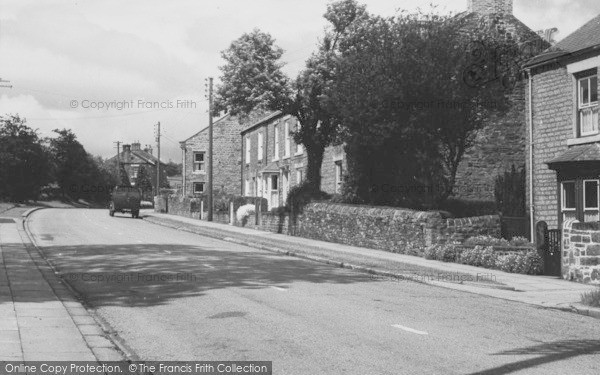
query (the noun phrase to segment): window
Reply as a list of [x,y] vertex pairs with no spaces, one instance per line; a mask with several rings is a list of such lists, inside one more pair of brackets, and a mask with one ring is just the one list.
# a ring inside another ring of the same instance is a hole
[[204,193],[204,189],[205,183],[201,182],[194,182],[193,186],[193,190],[195,194],[199,194]]
[[285,146],[284,153],[284,157],[288,157],[290,156],[291,144],[291,139],[289,121],[285,121],[284,126],[284,148]]
[[205,170],[205,152],[194,152],[193,156],[194,158],[193,172],[204,172]]
[[250,180],[248,179],[246,179],[244,183],[244,194],[245,196],[249,196],[251,195],[250,188]]
[[337,161],[336,163],[335,161],[335,193],[337,194],[341,193],[342,181],[343,174],[342,163],[341,161]]
[[245,146],[245,161],[247,164],[250,163],[251,159],[251,140],[249,136],[247,136],[245,140],[246,145]]
[[271,178],[271,190],[277,190],[279,189],[278,182],[278,175],[272,175]]
[[296,178],[297,184],[301,184],[303,180],[303,173],[302,169],[297,169],[296,174]]
[[598,189],[598,180],[584,180],[584,209],[598,209],[599,207],[598,202],[599,204]]
[[576,208],[576,202],[575,181],[567,181],[562,183],[562,198],[561,196],[562,204],[562,211],[574,211]]
[[278,160],[279,156],[279,129],[278,124],[275,124],[274,127],[274,160]]
[[263,158],[264,147],[263,134],[264,133],[260,132],[258,133],[257,156],[259,161],[261,161]]
[[578,113],[579,135],[584,136],[598,134],[598,75],[593,75],[578,80]]
[[140,167],[140,166],[136,164],[137,165],[132,165],[131,173],[131,177],[134,179],[137,179]]

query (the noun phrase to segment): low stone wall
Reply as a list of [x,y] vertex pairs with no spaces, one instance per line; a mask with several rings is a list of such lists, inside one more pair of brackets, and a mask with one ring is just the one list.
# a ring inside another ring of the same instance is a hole
[[501,234],[501,221],[499,215],[489,215],[483,216],[464,218],[438,219],[430,220],[426,228],[426,245],[429,246],[437,244],[452,243],[463,243],[467,238],[482,235],[488,235],[493,237],[500,238]]
[[[500,236],[500,218],[496,216],[487,216],[457,219],[443,219],[440,213],[435,211],[427,212],[396,208],[363,206],[328,203],[310,203],[290,224],[290,214],[263,212],[257,220],[257,215],[252,215],[242,222],[235,221],[235,225],[260,230],[291,235],[320,240],[405,254],[422,255],[426,247],[437,244],[450,243],[461,243],[467,238],[479,235]],[[169,213],[188,217],[199,218],[199,212],[189,210],[189,198],[169,200]],[[214,212],[212,221],[229,224],[229,212]],[[206,219],[206,212],[202,218]]]
[[563,230],[562,273],[564,278],[570,280],[585,283],[600,284],[600,222],[591,222],[581,223],[575,220],[568,220],[564,223]]

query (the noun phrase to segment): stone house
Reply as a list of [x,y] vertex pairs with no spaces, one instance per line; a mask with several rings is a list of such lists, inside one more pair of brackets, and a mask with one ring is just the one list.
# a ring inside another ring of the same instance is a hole
[[[586,254],[584,242],[589,244],[592,237],[586,236],[569,241],[568,232],[571,228],[586,232],[594,228],[586,226],[581,228],[581,223],[598,223],[600,219],[600,128],[598,102],[598,71],[600,67],[600,14],[551,48],[528,62],[525,67],[529,73],[530,92],[526,94],[532,146],[528,150],[528,201],[531,207],[533,222],[545,221],[550,229],[563,229],[563,224],[567,225],[567,238],[563,238],[563,258],[562,267],[563,275],[573,277],[573,266],[584,279],[584,274],[593,272],[585,265],[600,264],[600,246],[593,247]],[[583,242],[573,249],[573,242]]]
[[[483,128],[478,131],[472,147],[467,149],[458,167],[454,192],[455,198],[494,201],[494,179],[500,174],[510,169],[513,164],[518,167],[525,164],[528,133],[526,120],[525,95],[527,88],[526,81],[522,79],[516,81],[509,97],[510,105],[508,112],[500,116],[494,116],[487,121]],[[493,25],[497,32],[506,37],[518,42],[524,55],[519,54],[497,57],[496,60],[504,59],[510,63],[520,65],[528,60],[526,56],[533,57],[551,45],[513,15],[513,0],[468,0],[468,11],[456,15],[454,22],[467,33],[473,29],[479,28],[482,23]],[[474,60],[474,64],[485,64],[489,70],[482,72],[486,82],[519,79],[504,74],[504,68],[499,61]],[[489,54],[493,60],[493,50]],[[491,106],[494,102],[485,104]]]
[[[273,112],[244,128],[241,134],[242,151],[241,156],[243,162],[241,166],[242,196],[258,196],[266,198],[269,203],[269,209],[284,205],[291,188],[299,184],[306,178],[307,156],[303,146],[295,143],[292,134],[299,125],[299,121],[295,117],[278,112]],[[324,153],[321,173],[322,177],[322,190],[331,194],[340,193],[345,165],[345,155],[341,146],[329,146]]]
[[[140,142],[134,142],[130,144],[124,144],[118,156],[119,162],[124,168],[132,185],[136,184],[140,167],[143,166],[151,178],[153,189],[156,187],[156,165],[158,161],[157,157],[153,155],[153,151],[152,147],[147,145],[142,149]],[[108,162],[116,164],[117,160],[117,155],[109,159]],[[145,196],[152,196],[154,192],[144,192]],[[165,164],[161,161],[161,169],[164,170]]]
[[[240,153],[241,149],[239,135],[245,123],[236,117],[228,114],[214,121],[213,126],[213,156],[214,160],[213,171],[213,189],[215,193],[220,192],[226,194],[239,194],[241,187],[239,172],[241,161]],[[209,147],[208,126],[180,143],[182,151],[182,187],[185,196],[189,196],[206,192],[208,188],[207,170],[209,161],[208,149]]]

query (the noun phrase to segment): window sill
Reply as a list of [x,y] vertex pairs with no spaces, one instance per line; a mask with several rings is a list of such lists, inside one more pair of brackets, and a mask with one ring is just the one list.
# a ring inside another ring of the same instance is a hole
[[600,134],[595,134],[597,135],[582,136],[584,137],[569,139],[567,140],[567,144],[568,146],[577,145],[600,142]]
[[288,154],[287,156],[283,156],[282,160],[285,160],[290,158],[290,157]]
[[195,175],[202,175],[207,173],[204,171],[193,171],[192,174]]

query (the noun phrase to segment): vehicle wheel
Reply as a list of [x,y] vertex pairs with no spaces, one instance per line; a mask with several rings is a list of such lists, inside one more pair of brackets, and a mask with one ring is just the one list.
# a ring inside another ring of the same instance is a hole
[[132,211],[132,218],[139,218],[139,211]]
[[114,217],[114,207],[112,203],[111,204],[109,208],[109,215],[112,217]]

